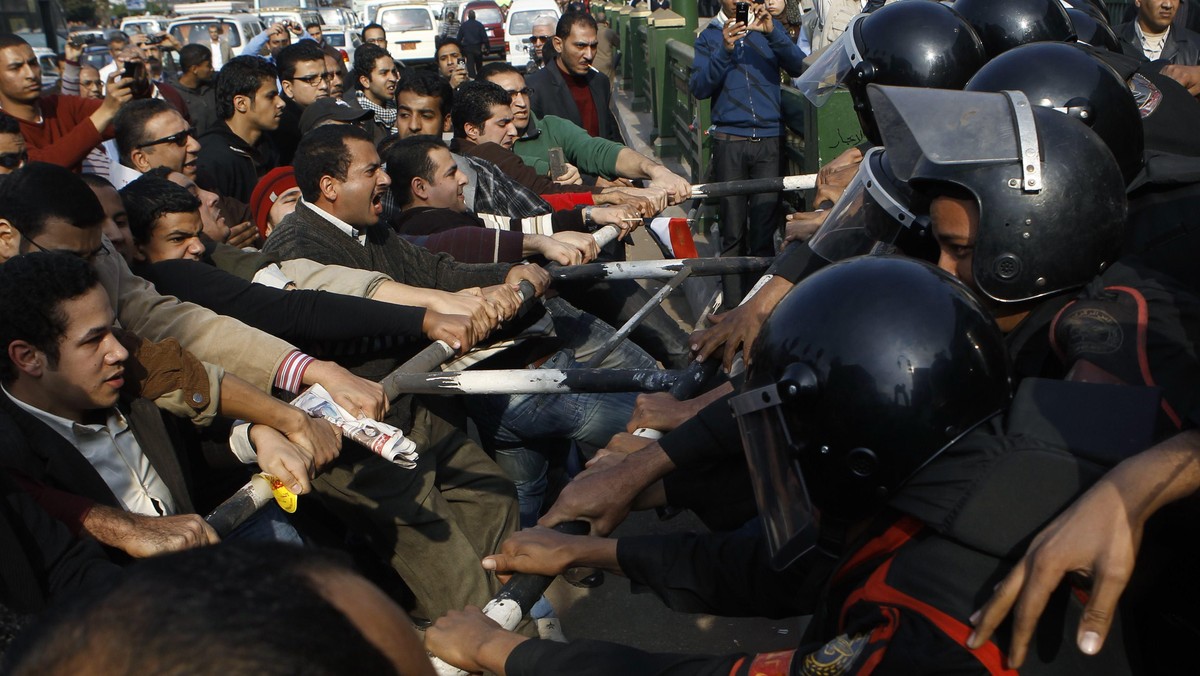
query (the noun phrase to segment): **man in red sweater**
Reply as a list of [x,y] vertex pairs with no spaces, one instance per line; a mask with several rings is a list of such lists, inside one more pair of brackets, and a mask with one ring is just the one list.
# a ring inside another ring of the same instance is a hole
[[130,79],[117,77],[108,83],[106,96],[102,101],[88,100],[73,96],[55,95],[41,96],[41,68],[31,46],[21,38],[12,34],[0,34],[0,109],[19,120],[22,133],[26,141],[30,160],[48,162],[78,171],[84,157],[103,140],[112,136],[110,124],[120,106],[131,98]]

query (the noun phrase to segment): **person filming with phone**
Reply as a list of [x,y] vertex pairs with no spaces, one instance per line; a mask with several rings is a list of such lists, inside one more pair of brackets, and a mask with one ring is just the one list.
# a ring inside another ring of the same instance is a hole
[[0,61],[3,65],[0,81],[0,110],[17,119],[28,149],[28,160],[52,163],[78,171],[83,160],[96,145],[112,135],[110,123],[121,106],[131,98],[131,79],[116,72],[107,84],[105,97],[96,101],[68,95],[43,95],[41,89],[41,66],[31,46],[18,35],[0,32]]
[[[721,10],[696,39],[694,62],[688,88],[696,99],[711,99],[715,181],[776,177],[780,172],[780,155],[784,129],[780,100],[780,69],[795,77],[802,71],[804,54],[778,21],[773,20],[765,4],[721,0]],[[783,224],[779,193],[721,198],[721,256],[773,256],[774,250],[773,235]],[[754,280],[734,277],[723,280],[725,308],[735,307],[748,291]]]

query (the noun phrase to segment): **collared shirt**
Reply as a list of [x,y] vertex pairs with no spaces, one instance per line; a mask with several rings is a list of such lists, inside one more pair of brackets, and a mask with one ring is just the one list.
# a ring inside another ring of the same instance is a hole
[[106,155],[109,163],[108,168],[108,179],[115,189],[119,190],[142,176],[141,172],[120,163],[115,138],[104,142],[100,147]]
[[1165,46],[1165,42],[1170,32],[1170,25],[1166,30],[1161,33],[1155,34],[1144,31],[1138,22],[1134,21],[1134,27],[1142,49],[1147,59],[1153,61],[1159,59]]
[[338,228],[338,229],[357,241],[361,245],[365,246],[366,238],[366,233],[348,224],[337,217],[327,212],[314,204],[306,202],[302,197],[299,202],[304,204],[316,214],[320,216]]
[[116,407],[108,409],[106,422],[102,424],[84,425],[34,407],[14,397],[7,389],[0,386],[1,390],[19,407],[47,425],[78,450],[107,484],[126,511],[148,516],[174,515],[176,511],[173,496],[140,447],[124,415]]
[[208,46],[210,50],[212,59],[212,65],[214,70],[219,70],[224,64],[224,60],[223,47],[225,43],[219,40],[215,42],[210,40]]

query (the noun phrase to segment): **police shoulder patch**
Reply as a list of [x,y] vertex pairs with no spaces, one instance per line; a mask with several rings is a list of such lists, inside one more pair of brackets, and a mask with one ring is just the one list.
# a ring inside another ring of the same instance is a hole
[[838,676],[851,672],[867,643],[868,634],[859,634],[852,637],[846,634],[836,637],[817,650],[805,657],[800,667],[799,673],[803,676]]
[[1144,119],[1153,114],[1162,101],[1162,94],[1160,89],[1146,77],[1140,74],[1135,74],[1126,82],[1138,105],[1141,118]]

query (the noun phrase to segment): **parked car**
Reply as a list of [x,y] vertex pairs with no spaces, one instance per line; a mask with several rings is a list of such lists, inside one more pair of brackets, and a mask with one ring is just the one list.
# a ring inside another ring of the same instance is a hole
[[504,61],[507,47],[505,39],[504,18],[499,6],[493,0],[473,0],[459,5],[458,19],[460,24],[465,21],[470,11],[475,11],[477,21],[484,25],[488,38],[488,43],[484,49],[484,58],[493,55]]
[[167,30],[181,45],[194,44],[208,45],[209,41],[208,26],[219,23],[223,28],[223,33],[235,55],[240,53],[245,44],[265,28],[257,16],[247,13],[232,13],[230,14],[190,15],[171,22]]
[[506,28],[506,39],[508,46],[508,60],[514,67],[523,68],[530,62],[531,38],[534,19],[543,16],[552,16],[556,21],[561,16],[557,3],[553,0],[513,0],[508,12]]
[[57,55],[53,51],[43,47],[34,47],[33,49],[41,68],[41,89],[43,94],[54,93],[58,87],[60,74],[58,67]]
[[164,16],[148,15],[132,16],[123,18],[120,25],[120,30],[129,35],[136,33],[141,33],[145,35],[153,35],[167,30],[170,20]]
[[80,60],[81,65],[86,65],[97,69],[98,71],[113,61],[112,56],[106,44],[92,44],[84,47]]
[[437,35],[437,26],[432,10],[423,2],[406,2],[381,5],[377,11],[376,20],[385,30],[389,51],[395,59],[400,60],[406,65],[434,63],[436,53],[435,42]]
[[338,49],[348,70],[352,68],[355,50],[360,47],[362,43],[359,31],[350,26],[336,26],[324,25],[321,30],[326,44]]
[[331,27],[346,27],[352,29],[361,29],[362,26],[361,21],[355,13],[344,7],[322,7],[318,9],[323,25]]

